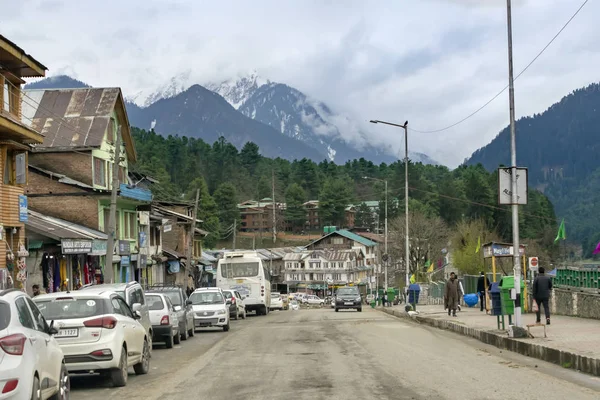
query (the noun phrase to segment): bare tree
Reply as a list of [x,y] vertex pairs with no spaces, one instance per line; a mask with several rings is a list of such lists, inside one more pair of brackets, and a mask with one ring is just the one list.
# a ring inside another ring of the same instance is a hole
[[[417,211],[409,213],[409,240],[410,248],[409,258],[410,262],[409,267],[409,274],[425,272],[427,260],[434,262],[442,256],[442,250],[448,246],[449,236],[449,231],[448,227],[442,219],[438,217],[428,217],[420,212]],[[401,216],[391,221],[390,226],[390,255],[392,258],[392,264],[401,268],[396,272],[405,273],[405,216]]]

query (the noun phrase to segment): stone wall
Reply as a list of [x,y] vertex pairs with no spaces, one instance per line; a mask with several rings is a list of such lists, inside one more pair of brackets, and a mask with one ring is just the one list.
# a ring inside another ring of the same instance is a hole
[[559,315],[574,316],[595,319],[600,319],[600,294],[573,290],[561,289],[553,289],[553,294],[550,306],[551,312]]

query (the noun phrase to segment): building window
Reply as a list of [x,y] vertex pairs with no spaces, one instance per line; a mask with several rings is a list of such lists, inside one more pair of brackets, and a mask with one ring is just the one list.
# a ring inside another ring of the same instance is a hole
[[160,246],[161,244],[161,234],[160,227],[158,226],[151,226],[150,229],[150,246]]
[[106,161],[102,159],[94,157],[94,184],[103,187],[107,187],[106,170]]
[[194,254],[194,257],[201,257],[202,251],[201,241],[199,240],[194,240],[194,246],[193,250]]
[[17,151],[6,150],[5,155],[3,178],[4,184],[17,185],[23,185],[27,184],[27,152],[15,152]]
[[338,245],[342,245],[344,242],[342,237],[333,237],[332,240],[332,244]]
[[124,227],[123,235],[123,239],[136,239],[136,232],[137,218],[135,212],[124,212],[123,219],[123,229]]

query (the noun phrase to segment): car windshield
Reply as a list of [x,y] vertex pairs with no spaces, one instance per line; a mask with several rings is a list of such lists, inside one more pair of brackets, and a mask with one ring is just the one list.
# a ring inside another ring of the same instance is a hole
[[105,300],[101,298],[84,298],[60,297],[58,298],[45,300],[43,299],[33,299],[42,314],[47,320],[64,319],[72,319],[85,318],[105,314],[107,309],[105,306]]
[[348,287],[349,288],[342,288],[338,289],[337,294],[338,295],[358,295],[358,292],[356,288],[352,288]]
[[4,302],[0,302],[0,331],[7,328],[11,318],[10,307],[8,303]]
[[173,306],[180,306],[182,305],[182,301],[181,296],[179,291],[165,291],[165,293],[164,294],[168,296]]
[[193,305],[221,304],[225,302],[223,296],[220,292],[196,292],[191,294],[189,298]]
[[151,310],[160,310],[164,309],[164,303],[161,297],[157,295],[146,294],[146,300],[148,305],[148,309]]

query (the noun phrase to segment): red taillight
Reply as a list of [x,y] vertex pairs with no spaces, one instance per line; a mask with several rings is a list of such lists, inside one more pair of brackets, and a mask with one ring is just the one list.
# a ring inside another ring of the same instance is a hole
[[115,328],[117,322],[116,318],[115,318],[111,316],[104,316],[106,317],[101,317],[89,320],[88,320],[83,323],[85,327],[92,328],[100,328],[111,329]]
[[90,354],[90,355],[98,357],[108,356],[112,355],[112,353],[110,349],[101,349],[103,350],[98,350],[91,353]]
[[169,317],[170,316],[166,315],[161,318],[160,325],[169,325],[170,323]]
[[10,335],[0,339],[0,348],[6,353],[10,355],[22,355],[24,350],[25,343],[27,339],[23,334],[13,334],[15,335]]
[[2,394],[11,392],[12,391],[16,389],[18,385],[18,379],[13,379],[15,380],[11,380],[7,381],[2,390]]

